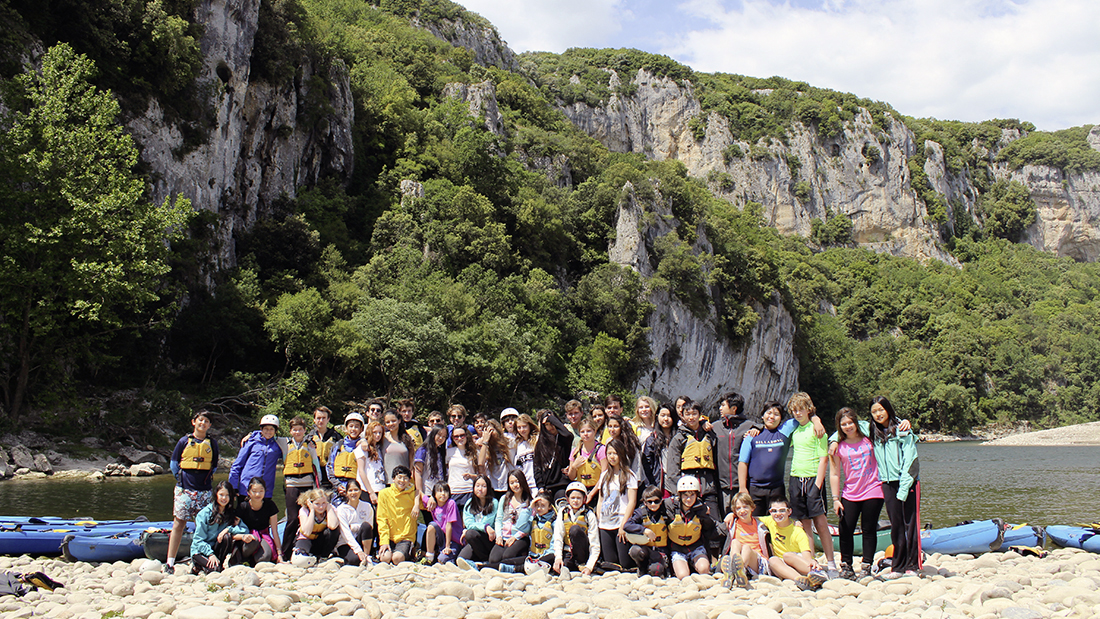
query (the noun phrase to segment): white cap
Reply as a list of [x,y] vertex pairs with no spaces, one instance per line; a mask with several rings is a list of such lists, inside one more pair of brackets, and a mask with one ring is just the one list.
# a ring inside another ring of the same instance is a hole
[[280,425],[280,421],[277,416],[272,414],[268,414],[263,416],[260,421],[260,427],[267,425],[275,426],[277,429]]
[[696,477],[684,475],[677,483],[677,492],[693,491],[698,492],[700,491],[700,482]]
[[349,421],[357,421],[361,424],[366,425],[363,417],[359,412],[353,412],[348,414],[345,418],[344,422],[345,426]]
[[519,417],[519,411],[512,407],[508,407],[503,410],[500,415],[500,419],[504,420],[503,419],[507,417],[512,416]]

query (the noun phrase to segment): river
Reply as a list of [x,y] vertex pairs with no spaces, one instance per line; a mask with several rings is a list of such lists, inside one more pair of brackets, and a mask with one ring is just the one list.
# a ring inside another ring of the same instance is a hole
[[[922,489],[921,521],[939,527],[949,526],[962,521],[1001,517],[1010,522],[1046,525],[1092,522],[1100,516],[1100,447],[993,447],[970,443],[943,443],[919,445]],[[152,520],[169,520],[171,516],[173,477],[166,475],[147,478],[108,478],[99,484],[80,480],[33,480],[0,482],[0,515],[46,515],[63,517],[130,518],[143,515]],[[283,508],[282,489],[275,493],[275,501]]]

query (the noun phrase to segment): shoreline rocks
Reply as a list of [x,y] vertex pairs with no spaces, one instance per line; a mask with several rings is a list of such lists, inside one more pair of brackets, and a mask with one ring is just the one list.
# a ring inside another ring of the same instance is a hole
[[240,566],[206,576],[160,574],[159,563],[141,559],[130,563],[92,564],[26,557],[0,557],[0,569],[22,572],[43,571],[66,586],[54,593],[34,592],[22,598],[0,598],[0,617],[48,616],[63,619],[99,618],[108,614],[145,619],[187,618],[258,619],[334,616],[361,619],[465,618],[476,619],[587,617],[594,619],[629,619],[637,616],[658,619],[773,619],[780,616],[801,619],[857,619],[875,617],[914,619],[983,618],[1032,619],[1093,617],[1100,600],[1100,556],[1075,549],[1055,549],[1043,560],[1010,552],[972,556],[930,556],[920,578],[910,577],[895,580],[829,581],[817,592],[800,592],[792,582],[763,577],[752,581],[753,588],[727,590],[716,577],[697,575],[683,581],[630,574],[574,575],[568,580],[546,574],[502,574],[494,570],[463,571],[453,565],[424,567],[407,563],[399,566],[348,567],[331,560],[308,569],[266,563],[254,569]]

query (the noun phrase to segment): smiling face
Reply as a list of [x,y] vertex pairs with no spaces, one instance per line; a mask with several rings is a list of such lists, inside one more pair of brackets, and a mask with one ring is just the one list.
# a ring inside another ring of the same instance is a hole
[[393,477],[393,481],[395,486],[397,487],[399,491],[403,491],[407,490],[411,481],[411,477],[407,474],[400,474]]
[[586,494],[576,490],[568,494],[568,504],[573,511],[577,511],[581,509],[585,503],[586,499]]
[[663,429],[671,429],[673,425],[673,418],[671,409],[665,408],[661,408],[657,416],[657,424]]
[[294,441],[299,444],[303,441],[305,437],[306,431],[305,427],[298,425],[293,425],[290,430],[290,434]]
[[199,414],[192,421],[194,435],[199,438],[204,438],[211,425],[210,420],[204,415]]
[[363,428],[362,422],[356,420],[353,420],[345,422],[345,429],[349,438],[356,439],[362,434]]
[[380,420],[383,412],[383,407],[379,404],[372,404],[368,406],[367,411],[369,419],[374,420]]
[[606,420],[606,413],[604,409],[597,407],[593,409],[591,415],[592,420],[597,426],[601,427],[605,424]]
[[529,440],[532,432],[532,428],[528,422],[522,419],[518,419],[515,424],[515,432],[521,439],[525,441]]
[[520,482],[515,473],[509,475],[508,482],[509,488],[513,495],[518,496],[522,493],[522,487]]
[[384,431],[381,425],[375,423],[372,425],[371,436],[371,440],[372,444],[380,444],[383,440],[384,435]]
[[346,497],[348,498],[349,502],[356,503],[358,502],[361,496],[362,491],[358,484],[350,484],[345,488]]
[[773,503],[769,509],[769,514],[777,526],[784,527],[789,519],[790,510],[789,506],[781,502],[779,503]]
[[870,413],[875,422],[881,426],[887,426],[889,419],[889,414],[883,406],[879,403],[876,403],[871,406]]
[[441,413],[437,412],[432,412],[428,417],[427,423],[429,427],[433,427],[437,425],[445,425],[443,422],[443,417]]
[[391,412],[385,415],[384,424],[387,432],[392,435],[396,435],[397,432],[400,425],[400,419],[396,413]]
[[840,429],[846,439],[855,440],[859,438],[858,431],[857,433],[858,427],[855,421],[850,417],[846,416],[842,418],[840,425]]
[[276,432],[276,427],[271,425],[265,425],[261,427],[261,434],[263,438],[267,440],[271,440],[275,436]]
[[248,488],[248,496],[250,501],[259,502],[263,500],[266,491],[263,485],[257,483],[253,483]]
[[434,497],[436,501],[437,505],[441,506],[445,504],[450,498],[450,492],[444,488],[440,488],[434,492]]
[[609,466],[615,467],[619,466],[620,457],[617,451],[614,447],[608,446],[606,449],[606,458]]
[[617,418],[611,417],[608,421],[606,426],[608,431],[609,439],[613,439],[620,438],[622,429],[620,422]]
[[653,411],[648,401],[639,399],[636,404],[636,414],[639,419],[646,423],[650,423],[653,416]]
[[698,428],[700,420],[700,412],[694,408],[685,408],[682,415],[682,418],[686,426],[693,430]]
[[222,487],[218,489],[215,498],[217,503],[220,508],[224,510],[228,505],[230,501],[230,494],[228,489]]
[[463,427],[456,427],[452,432],[452,442],[461,449],[466,445],[467,438],[467,430]]
[[737,518],[743,522],[749,522],[752,516],[753,507],[745,503],[737,502],[734,511]]
[[778,428],[782,419],[782,415],[778,408],[772,407],[763,412],[763,419],[765,426],[768,430],[774,430]]
[[480,499],[484,499],[487,497],[489,489],[488,485],[485,480],[486,479],[479,479],[475,481],[473,489],[473,494]]
[[441,431],[436,433],[435,439],[435,443],[437,447],[443,447],[446,443],[447,437],[446,432]]

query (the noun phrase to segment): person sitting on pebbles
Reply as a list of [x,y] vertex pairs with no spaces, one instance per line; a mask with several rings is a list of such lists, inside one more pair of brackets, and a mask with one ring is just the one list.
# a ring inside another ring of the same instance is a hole
[[600,544],[596,513],[587,506],[588,490],[582,482],[574,481],[568,485],[566,502],[561,506],[554,526],[553,547],[554,560],[553,571],[560,574],[563,569],[574,569],[578,567],[583,575],[591,574],[600,555]]
[[299,530],[295,543],[295,548],[291,560],[294,565],[305,567],[312,566],[319,560],[327,559],[333,552],[339,540],[339,519],[335,508],[331,506],[328,493],[321,489],[314,489],[299,495]]
[[648,486],[642,494],[643,506],[637,508],[623,527],[626,537],[632,544],[629,549],[630,556],[639,568],[639,576],[647,574],[656,577],[664,577],[669,573],[668,536],[668,523],[671,519],[666,508],[666,504],[662,497],[664,491],[656,486]]
[[768,560],[769,569],[772,575],[783,579],[794,580],[801,590],[817,590],[828,579],[827,575],[820,567],[814,558],[812,547],[804,529],[790,518],[791,510],[786,498],[774,498],[768,511],[770,515],[762,518],[761,523],[766,527],[771,538],[771,556]]
[[718,538],[721,534],[700,496],[700,481],[692,475],[683,475],[676,484],[678,497],[666,499],[666,509],[672,516],[668,529],[672,569],[677,578],[683,580],[692,574],[692,567],[699,574],[710,574],[709,542]]

